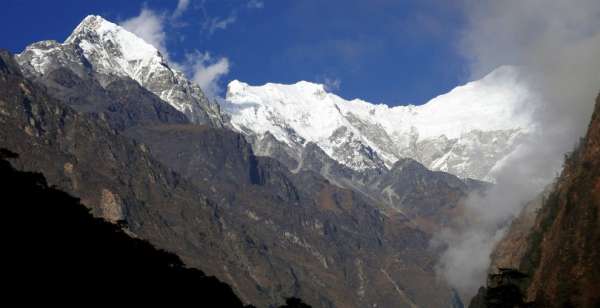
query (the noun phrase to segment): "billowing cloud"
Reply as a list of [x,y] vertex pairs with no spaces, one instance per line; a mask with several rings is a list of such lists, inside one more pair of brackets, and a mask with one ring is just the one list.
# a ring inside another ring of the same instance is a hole
[[501,65],[517,65],[522,81],[532,91],[528,103],[533,110],[535,130],[528,140],[522,145],[496,171],[497,184],[484,196],[472,196],[467,200],[468,225],[439,233],[435,240],[449,246],[438,265],[439,274],[468,298],[475,293],[477,287],[484,284],[491,250],[504,232],[508,222],[519,213],[525,203],[535,197],[545,186],[549,184],[560,170],[564,154],[573,149],[580,136],[584,134],[590,119],[595,97],[600,89],[600,3],[596,0],[529,0],[483,1],[465,0],[464,7],[468,23],[463,35],[462,50],[471,63],[471,73],[475,79]]
[[192,53],[187,54],[185,63],[182,66],[187,75],[191,78],[191,80],[198,84],[209,97],[217,97],[221,92],[220,79],[229,72],[230,64],[228,59],[224,57],[215,59],[207,52],[202,53],[197,51]]
[[168,58],[168,52],[166,46],[165,18],[162,16],[147,8],[142,8],[142,9],[139,15],[121,22],[121,26],[135,34],[143,39],[148,43],[155,47]]

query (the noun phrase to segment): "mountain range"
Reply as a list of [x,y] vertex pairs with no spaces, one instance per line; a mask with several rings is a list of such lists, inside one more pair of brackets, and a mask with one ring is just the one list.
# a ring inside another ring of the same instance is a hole
[[[424,104],[392,107],[382,104],[374,104],[357,99],[348,101],[326,91],[323,85],[303,81],[292,85],[272,84],[253,86],[237,81],[229,82],[225,99],[220,105],[206,97],[199,87],[186,79],[182,73],[170,67],[168,61],[158,50],[130,32],[98,16],[87,16],[62,44],[55,41],[42,41],[29,46],[16,57],[26,73],[35,76],[40,76],[65,65],[78,66],[74,72],[80,76],[93,73],[101,85],[107,85],[115,76],[127,76],[184,114],[193,122],[217,127],[225,124],[249,137],[256,153],[278,159],[283,155],[288,164],[300,165],[302,153],[308,143],[314,143],[328,156],[342,165],[359,172],[369,169],[385,171],[401,158],[412,158],[430,169],[448,172],[463,178],[494,181],[495,171],[518,146],[523,137],[533,129],[525,103],[529,93],[519,80],[518,68],[512,67],[501,67],[483,78],[459,87]],[[280,152],[270,149],[283,147]]]
[[534,129],[526,103],[529,92],[521,86],[518,67],[500,67],[483,78],[459,87],[424,104],[392,107],[358,100],[346,100],[328,91],[323,85],[302,81],[291,85],[273,84],[254,86],[238,81],[229,82],[225,99],[209,98],[157,49],[134,34],[99,16],[87,16],[64,42],[46,41],[30,44],[20,54],[0,53],[0,144],[21,156],[11,164],[18,170],[42,172],[50,185],[76,196],[96,216],[123,227],[129,235],[176,254],[186,266],[200,270],[228,284],[243,303],[266,307],[283,303],[286,298],[297,297],[316,307],[463,307],[457,292],[435,274],[436,262],[443,248],[430,245],[432,236],[464,211],[464,198],[472,193],[484,192],[495,179],[495,172]]
[[272,84],[253,86],[235,80],[229,83],[223,109],[230,117],[233,128],[251,137],[256,153],[277,157],[277,151],[269,151],[269,144],[276,141],[287,147],[287,152],[297,165],[301,163],[301,153],[308,143],[314,143],[330,157],[345,166],[359,172],[371,169],[388,170],[401,158],[412,158],[432,170],[444,171],[465,178],[494,181],[496,168],[518,147],[524,136],[532,130],[531,115],[527,110],[525,102],[529,94],[520,82],[518,69],[514,67],[501,67],[480,80],[461,86],[422,105],[414,105],[391,107],[384,104],[373,104],[359,99],[347,100],[328,92],[323,85],[302,81],[292,85]]

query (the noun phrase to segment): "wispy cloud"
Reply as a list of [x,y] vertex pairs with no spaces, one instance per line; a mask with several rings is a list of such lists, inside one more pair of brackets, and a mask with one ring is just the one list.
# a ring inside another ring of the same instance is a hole
[[244,0],[245,4],[234,6],[227,16],[228,17],[222,17],[210,15],[207,8],[207,3],[211,1],[207,0],[202,0],[199,4],[198,8],[201,10],[203,17],[202,30],[211,37],[214,33],[219,30],[224,30],[237,21],[239,12],[244,9],[261,9],[265,6],[264,1],[260,0]]
[[341,86],[342,81],[338,78],[332,77],[326,77],[323,79],[323,83],[326,91],[331,92],[333,92],[339,90]]
[[249,0],[248,4],[247,5],[248,8],[259,9],[264,7],[264,2],[259,0]]
[[233,14],[225,18],[213,17],[209,17],[204,21],[203,26],[203,30],[207,31],[209,35],[215,34],[214,33],[218,30],[223,30],[227,29],[228,26],[236,22],[237,18],[236,13],[231,13]]
[[190,3],[190,0],[179,0],[177,6],[172,15],[173,18],[177,18],[183,14],[188,8]]

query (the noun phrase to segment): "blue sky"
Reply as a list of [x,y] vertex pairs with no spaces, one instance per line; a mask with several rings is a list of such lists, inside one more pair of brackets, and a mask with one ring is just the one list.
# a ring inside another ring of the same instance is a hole
[[[304,80],[326,83],[331,91],[346,98],[361,98],[369,101],[393,104],[422,103],[465,82],[469,75],[464,59],[459,52],[458,44],[464,22],[459,9],[442,1],[428,0],[222,0],[118,1],[114,0],[82,1],[70,0],[32,1],[4,0],[3,9],[0,13],[0,47],[19,53],[28,43],[44,39],[64,40],[76,25],[88,14],[98,14],[112,21],[121,23],[140,15],[142,9],[158,18],[164,46],[173,62],[192,65],[198,70],[214,69],[210,77],[197,75],[200,79],[210,83],[219,95],[229,80],[238,79],[253,84],[263,84],[267,82],[289,83]],[[195,71],[189,68],[188,74],[193,75]]]

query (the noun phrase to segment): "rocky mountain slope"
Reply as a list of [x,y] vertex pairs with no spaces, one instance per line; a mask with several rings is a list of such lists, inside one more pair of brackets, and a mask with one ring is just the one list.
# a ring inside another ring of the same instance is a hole
[[[290,173],[287,167],[272,158],[256,157],[243,136],[229,130],[191,123],[171,105],[126,76],[112,76],[108,85],[95,74],[76,74],[79,65],[62,66],[43,75],[21,74],[19,66],[8,53],[2,53],[0,71],[0,141],[4,147],[22,155],[14,166],[21,170],[42,172],[51,184],[76,196],[97,215],[112,221],[124,221],[130,233],[177,254],[189,266],[200,269],[228,283],[244,302],[265,306],[283,301],[288,296],[298,296],[317,307],[399,306],[423,305],[443,308],[458,303],[453,291],[434,277],[435,252],[427,245],[430,235],[402,213],[382,211],[378,205],[362,195],[330,184],[318,174],[310,171]],[[439,203],[449,207],[459,206],[453,201]]]
[[[156,246],[174,252],[190,267],[198,268],[228,283],[243,302],[266,306],[295,295],[318,307],[409,306],[445,307],[462,305],[454,291],[435,277],[434,266],[439,252],[428,244],[433,232],[446,224],[449,217],[461,211],[462,200],[469,192],[486,188],[483,182],[462,179],[444,172],[430,170],[422,164],[462,175],[493,180],[493,168],[517,146],[519,138],[529,131],[527,115],[515,116],[513,111],[526,93],[518,90],[514,69],[506,67],[475,83],[460,88],[425,105],[391,108],[359,101],[345,101],[314,84],[250,86],[237,82],[230,84],[227,103],[223,104],[226,116],[179,72],[171,68],[167,60],[153,47],[122,28],[97,16],[86,17],[64,43],[45,41],[32,44],[14,59],[8,52],[0,55],[0,144],[22,156],[14,165],[21,170],[43,172],[49,183],[78,197],[96,215],[114,222],[123,221],[131,235],[146,239]],[[452,124],[461,119],[475,119],[467,128]]]
[[525,103],[529,93],[519,82],[518,68],[512,67],[501,67],[484,78],[459,87],[420,106],[405,106],[391,107],[381,104],[374,104],[357,99],[349,101],[326,91],[323,85],[303,81],[290,85],[268,83],[262,86],[252,86],[239,81],[233,81],[229,84],[223,110],[230,115],[232,127],[249,136],[257,153],[298,163],[307,144],[314,143],[326,154],[342,165],[359,172],[375,169],[390,169],[397,160],[407,157],[416,160],[433,170],[441,170],[458,176],[490,181],[494,181],[494,171],[510,153],[516,149],[522,137],[532,129],[530,118]]
[[[555,183],[541,199],[532,203],[528,208],[540,208],[536,213],[526,209],[519,219],[511,226],[506,239],[519,239],[523,245],[509,245],[505,240],[495,249],[496,265],[512,267],[524,274],[526,278],[516,286],[525,301],[536,307],[600,307],[600,250],[597,244],[600,240],[600,98],[599,95],[587,133],[578,146],[566,159],[562,173]],[[490,291],[483,288],[471,307],[487,307],[481,300]]]

